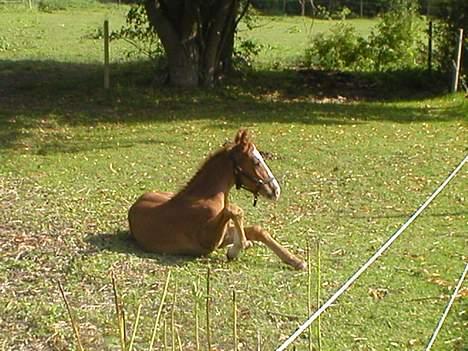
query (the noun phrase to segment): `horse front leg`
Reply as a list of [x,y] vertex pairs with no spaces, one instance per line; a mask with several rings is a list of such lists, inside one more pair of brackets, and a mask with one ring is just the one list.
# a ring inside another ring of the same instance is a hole
[[255,226],[249,227],[244,228],[245,235],[248,240],[261,242],[269,248],[285,263],[297,269],[304,270],[308,267],[304,261],[297,257],[271,237],[271,235],[266,231],[256,224]]
[[243,211],[238,206],[227,204],[217,216],[207,223],[198,236],[198,240],[204,254],[208,254],[218,248],[228,246],[228,259],[232,259],[238,256],[241,250],[250,246],[251,243],[246,239],[243,224]]
[[230,260],[238,257],[241,251],[251,246],[251,242],[247,240],[244,228],[244,215],[243,211],[240,207],[230,204],[225,207],[225,211],[234,224],[234,228],[228,228],[228,236],[232,236],[232,246],[229,247],[227,251],[227,256]]

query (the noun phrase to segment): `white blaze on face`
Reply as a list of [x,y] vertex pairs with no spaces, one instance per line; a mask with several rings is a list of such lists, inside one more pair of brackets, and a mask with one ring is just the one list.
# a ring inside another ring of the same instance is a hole
[[269,179],[272,179],[270,183],[269,184],[272,188],[274,192],[275,197],[276,201],[279,197],[281,192],[280,186],[277,180],[276,179],[260,153],[255,146],[253,148],[252,155],[259,163],[264,169],[267,173]]

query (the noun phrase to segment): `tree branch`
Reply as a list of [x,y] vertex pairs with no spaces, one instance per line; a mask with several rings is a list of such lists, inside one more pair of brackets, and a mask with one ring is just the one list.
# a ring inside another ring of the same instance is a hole
[[238,25],[242,19],[246,14],[251,4],[251,0],[247,0],[245,5],[240,13],[240,14],[236,20],[234,27],[234,29],[237,28]]

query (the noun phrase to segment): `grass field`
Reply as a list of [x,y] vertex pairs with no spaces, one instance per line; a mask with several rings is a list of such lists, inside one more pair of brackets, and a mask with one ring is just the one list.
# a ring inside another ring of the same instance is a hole
[[[0,346],[2,350],[75,350],[73,332],[56,283],[62,282],[79,324],[85,350],[119,350],[119,335],[115,317],[110,273],[113,269],[125,305],[129,336],[140,304],[142,309],[134,350],[147,350],[168,269],[173,277],[163,314],[170,330],[172,296],[177,282],[177,303],[174,311],[175,323],[184,350],[195,350],[194,306],[197,301],[200,312],[200,340],[205,345],[204,289],[207,266],[212,267],[211,335],[216,350],[232,350],[231,290],[237,290],[240,350],[256,350],[257,334],[260,330],[264,350],[273,350],[306,318],[307,273],[292,271],[264,248],[257,245],[234,262],[226,262],[224,251],[196,259],[145,254],[127,239],[126,210],[141,193],[151,189],[176,190],[185,184],[206,156],[233,136],[241,125],[253,131],[257,145],[274,156],[269,164],[281,183],[283,196],[276,204],[263,201],[253,208],[251,195],[233,190],[231,199],[245,209],[248,223],[259,223],[294,252],[305,258],[307,243],[322,242],[322,298],[330,296],[401,225],[467,154],[467,103],[463,94],[427,96],[418,93],[407,98],[348,99],[346,92],[329,96],[317,86],[307,85],[295,71],[253,72],[214,90],[202,90],[192,93],[152,86],[151,65],[125,60],[126,44],[116,42],[111,50],[114,61],[111,93],[101,90],[101,40],[91,38],[106,16],[112,24],[122,23],[125,7],[103,7],[51,13],[4,8],[0,12],[0,49],[0,86]],[[467,259],[467,166],[390,249],[322,318],[323,350],[421,350],[428,340]],[[302,18],[260,18],[267,24],[250,35],[276,46],[274,57],[285,51],[285,63],[300,54],[304,32],[284,28],[303,28]],[[466,283],[433,349],[446,350],[467,350],[467,294]],[[296,344],[298,350],[306,350],[307,339],[303,336]],[[162,350],[163,331],[159,332],[156,350]],[[258,58],[260,66],[268,62],[268,52]]]

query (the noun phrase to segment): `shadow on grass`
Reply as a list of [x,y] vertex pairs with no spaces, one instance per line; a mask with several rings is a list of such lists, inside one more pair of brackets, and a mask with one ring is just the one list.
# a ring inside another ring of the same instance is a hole
[[[223,128],[227,123],[235,127],[248,123],[295,123],[329,125],[364,123],[377,120],[390,121],[397,123],[446,121],[464,119],[466,110],[453,105],[442,108],[404,104],[392,104],[391,102],[441,95],[442,91],[437,89],[422,92],[417,88],[412,96],[410,90],[401,88],[414,83],[411,76],[403,77],[405,82],[398,80],[390,84],[388,78],[353,77],[348,74],[322,73],[315,71],[292,71],[254,72],[228,80],[221,87],[191,91],[158,86],[154,84],[154,72],[149,62],[117,64],[112,67],[111,90],[106,92],[103,88],[102,68],[100,64],[81,64],[50,61],[14,61],[0,60],[0,148],[13,147],[28,129],[40,127],[52,121],[57,128],[77,125],[92,126],[98,123],[119,123],[128,124],[152,121],[195,120],[204,119],[223,122]],[[53,145],[40,152],[46,153],[57,152],[61,148]]]
[[144,251],[138,246],[135,240],[130,237],[128,231],[119,231],[115,233],[90,234],[85,237],[85,241],[94,247],[97,251],[101,252],[108,251],[118,253],[122,253],[156,261],[159,264],[166,266],[180,266],[199,259],[198,257],[157,254]]

